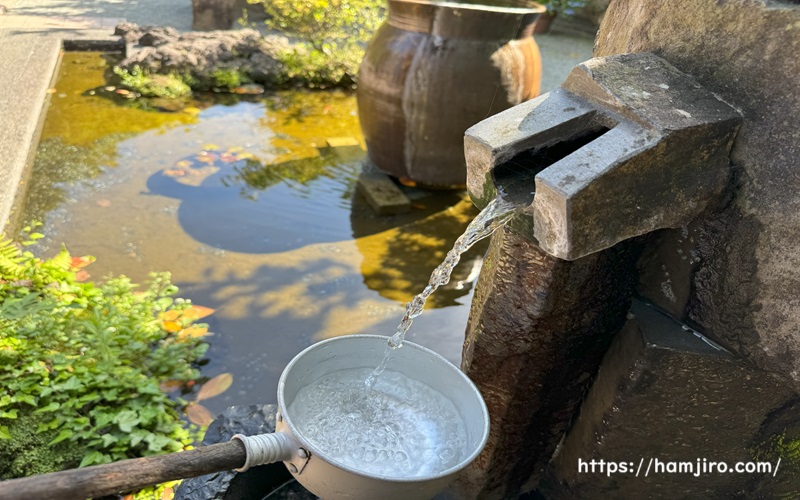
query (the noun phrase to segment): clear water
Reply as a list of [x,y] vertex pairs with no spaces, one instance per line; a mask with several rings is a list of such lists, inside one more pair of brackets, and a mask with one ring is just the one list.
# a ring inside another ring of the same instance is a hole
[[442,263],[432,273],[428,284],[423,291],[406,304],[405,313],[393,336],[388,339],[388,345],[382,361],[367,378],[365,383],[368,388],[374,387],[377,379],[384,371],[394,349],[402,347],[405,337],[415,318],[421,314],[427,299],[432,294],[441,286],[446,285],[450,280],[451,275],[461,256],[465,252],[477,242],[489,236],[507,222],[513,215],[518,206],[498,196],[483,209],[467,227],[464,233],[458,238]]
[[[215,415],[231,405],[247,405],[275,393],[283,367],[300,351],[317,341],[347,334],[393,332],[407,302],[426,286],[431,273],[478,212],[463,192],[432,192],[403,188],[414,204],[409,214],[377,215],[354,188],[365,151],[322,148],[329,137],[352,137],[361,140],[354,95],[341,92],[279,92],[256,96],[198,95],[181,110],[170,112],[136,107],[137,103],[103,90],[108,63],[97,53],[67,52],[64,57],[45,123],[21,218],[45,222],[44,239],[30,249],[43,259],[53,256],[64,242],[73,255],[94,255],[98,261],[86,268],[93,281],[121,273],[140,283],[153,271],[170,271],[182,297],[217,311],[206,319],[213,334],[202,374],[211,377],[228,371],[235,382],[224,394],[202,402]],[[451,280],[427,301],[426,314],[417,319],[408,339],[423,344],[458,365],[474,282],[486,247],[480,242],[464,255]]]
[[288,409],[295,423],[304,436],[336,462],[367,473],[392,477],[412,478],[432,475],[456,465],[467,455],[467,436],[464,422],[452,402],[442,394],[423,383],[391,370],[384,372],[371,391],[364,391],[364,380],[370,372],[369,368],[343,370],[324,376],[300,390]]

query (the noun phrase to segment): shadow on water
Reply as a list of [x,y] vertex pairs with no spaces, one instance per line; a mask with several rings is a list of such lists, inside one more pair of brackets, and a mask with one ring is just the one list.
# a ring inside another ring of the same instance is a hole
[[[342,226],[348,224],[345,213],[331,212],[330,206],[341,206],[352,194],[359,169],[358,160],[343,161],[333,152],[323,149],[318,156],[274,164],[264,164],[254,158],[247,158],[226,170],[205,166],[178,170],[180,177],[170,176],[170,170],[153,173],[147,181],[148,192],[181,200],[177,216],[183,230],[197,241],[218,249],[247,253],[269,253],[289,251],[310,244],[340,241],[342,237]],[[191,180],[193,173],[208,169],[200,185],[192,185],[182,182],[187,174]]]

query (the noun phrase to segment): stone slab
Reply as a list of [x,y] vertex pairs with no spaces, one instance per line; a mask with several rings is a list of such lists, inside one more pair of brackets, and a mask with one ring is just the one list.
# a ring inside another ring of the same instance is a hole
[[326,143],[328,147],[332,148],[349,147],[360,147],[360,143],[356,138],[350,137],[331,137],[326,139]]
[[357,181],[357,189],[364,197],[376,213],[383,215],[405,213],[409,211],[411,207],[411,202],[396,184],[391,180],[389,176],[379,171],[375,168],[366,163]]
[[59,38],[32,34],[18,33],[11,36],[3,36],[5,31],[0,31],[0,42],[2,46],[0,53],[0,231],[4,229],[10,218],[15,198],[30,160],[30,156],[38,138],[38,132],[44,116],[43,109],[48,101],[47,90],[50,86],[59,58],[62,43]]
[[[747,493],[743,498],[794,498],[800,491],[796,478],[798,464],[787,451],[800,430],[800,415],[796,410],[799,393],[773,374],[762,371],[655,309],[640,302],[634,302],[628,322],[607,353],[579,416],[550,465],[539,492],[549,499],[592,498],[735,498]],[[782,461],[778,474],[732,474],[728,471],[668,473],[667,461],[684,462],[683,467],[700,467],[698,460],[725,462],[732,467],[738,462],[757,460],[769,461],[774,466],[780,456]],[[628,471],[614,474],[599,470],[600,459],[624,464]],[[586,463],[596,460],[594,472],[586,465],[580,473],[577,466],[581,460]],[[660,470],[654,460],[664,464]]]

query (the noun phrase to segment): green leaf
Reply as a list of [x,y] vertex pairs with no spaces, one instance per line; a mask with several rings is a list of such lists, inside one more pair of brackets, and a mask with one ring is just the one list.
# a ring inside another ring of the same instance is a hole
[[106,462],[106,456],[102,453],[98,451],[94,450],[87,453],[83,458],[78,467],[83,467],[88,466],[94,464],[100,464]]
[[135,411],[126,410],[119,413],[113,421],[117,424],[121,431],[128,433],[137,425],[141,422],[137,415]]
[[161,435],[151,433],[144,439],[148,444],[148,450],[155,452],[163,450],[167,446],[172,443],[172,439],[168,437]]
[[58,435],[51,441],[50,440],[49,446],[52,446],[65,440],[68,439],[74,435],[73,431],[69,429],[62,429]]
[[106,433],[101,436],[102,440],[102,443],[103,447],[108,447],[112,444],[116,443],[119,439],[119,438],[108,433]]
[[18,409],[15,408],[8,411],[0,411],[0,418],[15,419],[18,417]]
[[28,404],[32,406],[37,406],[37,402],[35,397],[34,396],[27,394],[19,394],[15,395],[15,397],[18,402],[23,402]]
[[130,435],[130,445],[133,447],[137,446],[140,443],[148,436],[152,433],[142,429],[134,429]]
[[0,426],[0,439],[11,439],[12,437],[7,426],[1,425]]
[[39,413],[52,412],[59,409],[62,406],[58,403],[56,402],[52,402],[47,405],[36,410],[33,412],[39,414]]

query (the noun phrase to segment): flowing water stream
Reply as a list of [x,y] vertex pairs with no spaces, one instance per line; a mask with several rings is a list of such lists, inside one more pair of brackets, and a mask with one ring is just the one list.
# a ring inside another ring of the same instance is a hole
[[439,287],[448,283],[453,270],[458,263],[462,254],[477,242],[489,236],[508,221],[512,217],[517,206],[499,196],[484,208],[468,226],[464,233],[458,238],[444,260],[432,273],[428,284],[423,291],[406,304],[405,313],[393,336],[388,339],[388,345],[382,361],[364,382],[368,388],[373,388],[377,379],[385,369],[394,349],[402,347],[407,332],[411,326],[414,319],[422,313],[426,301]]
[[329,458],[358,471],[387,477],[410,478],[434,475],[459,464],[470,452],[463,418],[448,397],[425,384],[398,372],[385,369],[395,350],[403,346],[405,336],[415,318],[421,314],[427,299],[439,287],[447,284],[462,254],[478,241],[487,237],[507,222],[518,206],[499,197],[494,200],[471,222],[442,262],[433,272],[427,286],[406,305],[405,313],[394,335],[389,340],[382,362],[373,370],[363,368],[342,370],[323,376],[300,390],[290,406],[290,411],[303,434],[328,454]]

